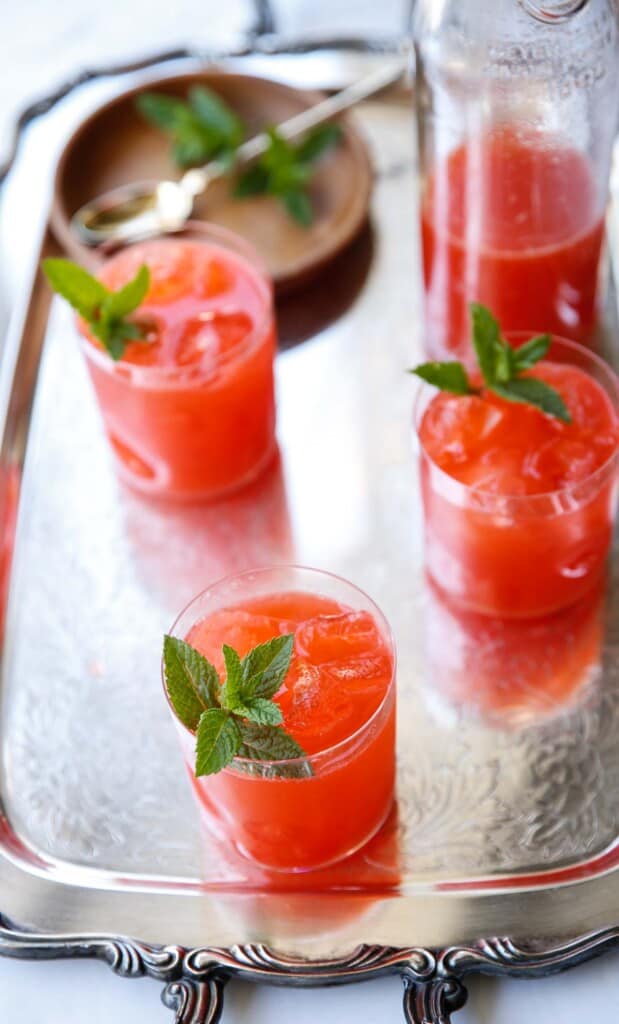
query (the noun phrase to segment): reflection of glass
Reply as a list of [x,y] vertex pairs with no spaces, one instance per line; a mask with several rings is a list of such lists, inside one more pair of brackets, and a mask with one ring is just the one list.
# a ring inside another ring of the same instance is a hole
[[[517,618],[548,614],[581,599],[602,576],[609,549],[616,506],[618,454],[615,417],[619,414],[618,378],[602,360],[581,346],[554,337],[549,357],[556,367],[541,362],[574,413],[574,427],[584,424],[575,437],[538,430],[540,414],[525,405],[446,396],[422,385],[414,414],[419,438],[427,569],[437,584],[464,607],[486,614]],[[586,424],[599,414],[599,429],[593,436]],[[451,459],[454,476],[439,465],[443,457]],[[569,481],[552,490],[554,478]]]
[[19,469],[15,464],[0,467],[0,624],[0,640],[3,634],[9,585],[10,571],[14,543],[20,478]]
[[599,676],[601,648],[604,630],[605,584],[601,584],[583,600],[560,612],[530,620],[518,620],[494,618],[464,610],[451,603],[428,578],[424,614],[425,656],[430,687],[428,697],[436,696],[453,705],[460,705],[502,723],[519,724],[555,713],[580,699],[583,693]]
[[112,289],[126,284],[144,262],[150,269],[152,283],[138,313],[148,328],[149,343],[131,342],[120,361],[114,362],[87,333],[83,348],[121,478],[142,493],[181,500],[207,499],[234,490],[256,476],[273,454],[275,414],[273,376],[275,337],[272,288],[250,246],[226,231],[195,224],[179,235],[138,243],[120,250],[104,263],[99,276]]
[[127,532],[132,548],[136,570],[147,586],[164,597],[166,606],[176,609],[212,581],[261,565],[294,562],[294,548],[282,462],[279,455],[254,482],[230,496],[202,505],[186,505],[163,502],[145,502],[128,490],[123,491],[122,498]]
[[[333,865],[301,874],[269,870],[241,856],[229,843],[217,841],[209,829],[204,827],[204,882],[207,889],[215,864],[220,877],[221,865],[225,865],[227,883],[236,890],[237,896],[229,901],[220,891],[215,898],[215,906],[230,919],[241,921],[246,929],[276,935],[279,941],[290,938],[321,939],[351,931],[351,947],[356,941],[354,930],[362,920],[366,926],[373,912],[379,909],[381,902],[397,892],[401,881],[401,830],[396,803],[377,834],[357,852]],[[238,897],[238,892],[243,892],[242,901]]]
[[395,660],[390,630],[380,611],[366,595],[342,579],[318,571],[284,566],[229,577],[200,594],[182,613],[173,626],[173,634],[191,642],[220,668],[222,644],[228,642],[242,654],[272,635],[291,632],[296,636],[293,661],[278,698],[285,724],[307,753],[307,757],[277,762],[256,762],[236,757],[230,767],[215,775],[194,779],[195,737],[174,718],[197,797],[210,830],[251,860],[276,871],[302,871],[323,867],[349,856],[370,840],[385,821],[393,803],[395,768]]

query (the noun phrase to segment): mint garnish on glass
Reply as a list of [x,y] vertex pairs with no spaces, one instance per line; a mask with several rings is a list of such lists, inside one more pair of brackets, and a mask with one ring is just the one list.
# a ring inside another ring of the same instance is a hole
[[[307,757],[302,748],[281,726],[283,720],[281,710],[272,699],[283,683],[290,666],[294,637],[290,634],[277,637],[254,648],[242,659],[232,647],[222,645],[226,674],[223,685],[214,666],[186,641],[168,635],[164,637],[163,659],[165,687],[171,704],[181,723],[196,735],[195,777],[217,773],[230,764],[235,757],[257,762],[277,762]],[[298,765],[270,765],[272,775],[279,777],[306,777],[313,773],[307,760]]]
[[[472,326],[472,342],[485,389],[490,390],[505,400],[531,405],[567,424],[571,422],[570,413],[562,397],[554,388],[537,378],[522,375],[546,356],[552,341],[550,334],[537,335],[518,348],[512,347],[501,335],[499,324],[488,309],[481,304],[473,303],[470,307]],[[479,395],[482,390],[472,385],[464,365],[456,361],[424,363],[409,371],[440,390],[459,395]]]
[[141,266],[132,280],[116,291],[110,290],[78,264],[66,259],[47,258],[42,262],[43,269],[53,290],[64,298],[88,324],[92,333],[101,343],[112,359],[116,361],[122,358],[127,344],[131,341],[146,341],[144,326],[128,318],[142,303],[148,291],[151,273],[146,265]]

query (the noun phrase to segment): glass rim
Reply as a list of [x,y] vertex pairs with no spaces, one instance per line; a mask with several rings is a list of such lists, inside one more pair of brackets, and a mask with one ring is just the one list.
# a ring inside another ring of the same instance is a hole
[[[120,252],[153,241],[173,241],[180,238],[239,255],[252,271],[264,299],[264,308],[252,327],[215,365],[216,369],[227,364],[243,352],[250,349],[254,343],[266,335],[270,323],[274,318],[274,289],[272,280],[262,259],[251,243],[241,236],[222,226],[203,221],[189,220],[179,229],[125,242],[106,243],[98,249],[105,257],[104,263],[95,270],[95,275],[107,261],[112,259]],[[213,375],[213,369],[200,373],[200,366],[169,366],[145,365],[114,359],[82,329],[83,320],[78,314],[75,318],[85,357],[92,360],[108,373],[121,369],[121,376],[131,381],[174,386],[181,382],[187,386],[201,386]]]
[[[548,491],[542,491],[530,494],[506,494],[489,491],[481,487],[464,483],[444,470],[431,456],[424,445],[420,435],[420,426],[423,418],[422,399],[429,389],[438,394],[439,390],[426,382],[420,380],[415,393],[413,405],[413,428],[421,452],[431,465],[433,471],[445,479],[450,487],[477,497],[487,505],[491,502],[536,503],[545,503],[570,494],[582,487],[588,486],[609,472],[615,462],[619,461],[619,439],[613,453],[600,465],[582,479]],[[619,431],[619,377],[612,367],[607,361],[587,347],[558,335],[551,334],[552,340],[551,347],[556,344],[589,359],[593,365],[605,375],[615,395],[609,394],[615,413]],[[551,332],[519,330],[502,332],[507,339],[530,339],[540,334]],[[540,362],[553,362],[552,358],[545,359]],[[571,365],[588,372],[574,363],[566,364]],[[588,374],[594,380],[599,383],[592,374]],[[600,384],[608,395],[607,388]]]
[[[391,676],[384,695],[379,704],[370,717],[348,736],[338,742],[313,753],[281,760],[258,760],[236,756],[222,771],[226,772],[234,768],[235,764],[245,767],[259,765],[266,768],[289,766],[298,767],[316,759],[334,755],[367,732],[384,710],[394,690],[397,667],[397,650],[392,629],[385,615],[371,597],[361,588],[335,573],[328,571],[294,563],[285,563],[271,566],[261,566],[238,573],[231,573],[219,578],[188,601],[176,617],[169,631],[169,635],[177,637],[176,627],[183,617],[208,591],[236,580],[274,572],[301,572],[323,577],[344,585],[359,594],[370,603],[378,621],[379,628],[384,626],[383,635],[389,646],[392,659]],[[196,736],[179,718],[171,704],[165,683],[164,662],[161,658],[161,672],[164,694],[170,711],[178,725],[190,735]],[[278,781],[276,778],[266,781]]]

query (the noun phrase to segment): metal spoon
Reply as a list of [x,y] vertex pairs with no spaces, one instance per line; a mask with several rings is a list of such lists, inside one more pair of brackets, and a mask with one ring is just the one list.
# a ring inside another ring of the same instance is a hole
[[[195,198],[206,190],[211,182],[229,173],[231,167],[215,160],[204,166],[187,171],[179,181],[143,181],[120,187],[95,198],[76,212],[71,221],[72,228],[81,241],[92,246],[112,240],[127,241],[181,228],[191,215]],[[401,63],[396,67],[382,68],[279,125],[278,130],[285,139],[293,139],[399,80],[404,73],[405,64]],[[260,134],[240,145],[236,153],[233,167],[243,165],[264,153],[269,143],[268,135]]]

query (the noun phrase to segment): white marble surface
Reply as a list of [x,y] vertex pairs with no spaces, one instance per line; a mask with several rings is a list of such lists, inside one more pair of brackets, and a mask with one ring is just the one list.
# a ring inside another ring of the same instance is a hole
[[[18,3],[0,0],[0,30],[3,64],[0,79],[0,149],[11,114],[26,101],[83,66],[188,42],[207,47],[229,42],[249,22],[246,0],[227,0],[225,20],[216,0],[112,0],[103,5],[93,0],[22,0]],[[82,1024],[86,1019],[91,1024],[170,1024],[173,1015],[159,1002],[160,985],[149,980],[127,981],[116,978],[104,964],[84,962],[29,963],[0,958],[0,1019],[3,1024]],[[473,979],[468,1004],[453,1020],[462,1024],[566,1024],[619,1019],[619,957],[612,956],[557,978],[526,982]],[[339,1024],[349,1020],[359,1024],[401,1022],[401,985],[395,977],[347,989],[302,991],[231,984],[227,991],[224,1024],[274,1024],[280,1022]],[[47,200],[53,158],[64,133],[52,117],[30,134],[15,176],[0,198],[0,314],[11,306],[35,251],[37,227]],[[400,21],[404,2],[388,0],[379,7],[368,0],[277,0],[276,6],[285,29],[294,32],[308,24],[314,31],[328,29],[393,31]],[[111,87],[106,84],[75,105],[86,109]]]

